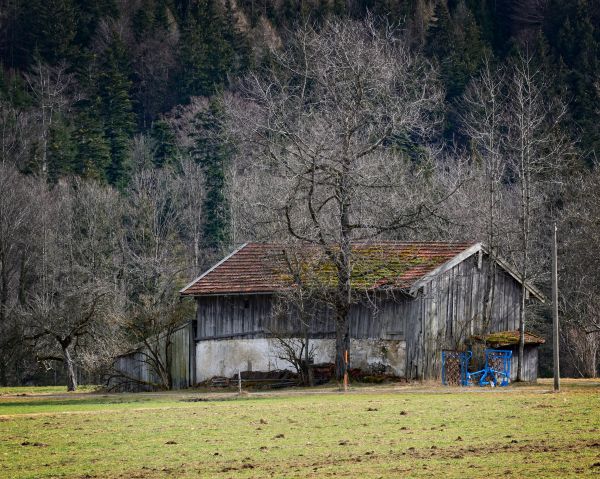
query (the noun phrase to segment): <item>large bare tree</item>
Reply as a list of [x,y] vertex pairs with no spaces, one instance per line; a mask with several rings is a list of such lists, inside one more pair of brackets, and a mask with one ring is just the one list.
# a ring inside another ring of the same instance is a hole
[[[504,156],[504,132],[506,101],[505,92],[505,73],[503,68],[493,69],[490,58],[486,58],[480,75],[468,85],[462,100],[463,113],[461,118],[463,131],[469,139],[474,173],[466,189],[473,202],[469,208],[475,212],[470,218],[474,228],[470,228],[471,238],[479,237],[485,241],[492,258],[502,254],[503,240],[502,230],[505,226],[506,217],[503,213],[507,193],[504,185],[507,178],[508,166]],[[488,271],[488,289],[485,294],[484,321],[484,329],[490,322],[495,292],[495,261]]]
[[[139,351],[143,361],[154,375],[145,385],[170,390],[173,386],[171,370],[173,335],[190,316],[190,303],[180,301],[177,293],[187,277],[189,249],[184,248],[181,236],[183,214],[186,210],[186,202],[191,199],[186,178],[177,174],[169,167],[159,170],[143,170],[135,174],[127,191],[130,201],[125,216],[128,227],[127,241],[124,246],[126,290],[127,303],[121,324],[129,342],[124,344]],[[193,174],[193,167],[184,162],[184,170]],[[138,382],[144,382],[134,378],[124,377],[120,379]]]
[[26,354],[21,343],[20,324],[16,312],[24,300],[30,283],[29,277],[35,275],[36,255],[39,209],[44,206],[45,185],[34,178],[21,175],[13,165],[2,162],[0,166],[0,235],[0,384],[7,384],[10,374],[8,369],[14,369],[15,362],[22,356]]
[[572,152],[570,141],[560,128],[562,120],[566,114],[566,105],[556,98],[550,100],[546,94],[550,83],[537,64],[533,54],[526,46],[518,55],[512,66],[511,74],[508,79],[507,96],[505,150],[514,184],[518,192],[516,210],[518,221],[518,226],[513,237],[515,246],[509,253],[511,258],[518,269],[522,287],[519,320],[520,341],[518,355],[517,380],[522,380],[527,298],[526,282],[536,279],[535,263],[540,264],[539,258],[534,257],[535,251],[549,250],[539,239],[544,237],[541,221],[548,206],[547,198],[557,184],[559,168],[563,167]]
[[569,182],[569,201],[561,212],[559,224],[560,258],[559,265],[561,319],[561,337],[563,341],[563,350],[568,360],[563,364],[572,366],[572,372],[585,377],[597,377],[600,366],[600,292],[597,274],[600,269],[599,245],[600,231],[600,174],[597,165],[592,171],[574,175]]
[[351,274],[356,260],[351,243],[415,227],[421,219],[432,213],[439,199],[426,182],[426,171],[431,165],[431,152],[423,146],[438,124],[438,112],[442,98],[435,69],[421,57],[412,53],[398,33],[369,19],[363,22],[328,21],[318,31],[309,25],[299,29],[285,50],[273,53],[274,67],[263,75],[252,75],[246,82],[246,104],[233,115],[242,133],[242,141],[252,146],[245,149],[253,159],[252,167],[260,172],[254,176],[264,185],[263,198],[257,207],[271,211],[289,236],[306,244],[318,247],[334,268],[331,301],[336,321],[336,373],[339,379],[345,372],[344,352],[350,349],[348,313],[355,297]]
[[[467,187],[475,201],[471,204],[470,229],[488,244],[491,256],[502,255],[513,263],[523,284],[519,312],[520,343],[517,378],[521,380],[526,318],[528,309],[525,283],[547,280],[549,246],[547,242],[552,206],[560,197],[560,183],[564,170],[572,156],[572,143],[560,128],[566,112],[566,106],[555,96],[551,101],[547,94],[549,82],[536,62],[533,53],[525,46],[508,66],[492,69],[489,61],[485,63],[480,76],[471,82],[463,95],[462,129],[470,140],[470,151],[474,174],[472,184]],[[493,270],[487,297],[486,317],[490,313],[494,297]]]

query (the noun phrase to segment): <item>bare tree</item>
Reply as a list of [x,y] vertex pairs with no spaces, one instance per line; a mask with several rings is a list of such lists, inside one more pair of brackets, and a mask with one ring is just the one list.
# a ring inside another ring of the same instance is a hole
[[0,163],[5,164],[14,164],[18,169],[23,169],[33,146],[33,138],[35,137],[34,112],[28,110],[18,109],[0,99]]
[[129,232],[125,248],[127,308],[121,323],[129,337],[129,346],[140,349],[144,361],[158,379],[149,385],[170,390],[173,385],[171,370],[172,336],[189,316],[191,304],[180,301],[177,293],[186,277],[187,251],[181,247],[179,234],[181,215],[179,196],[182,191],[177,184],[178,178],[170,168],[159,170],[143,170],[133,177],[128,192],[130,203],[126,216]]
[[178,165],[181,171],[177,182],[180,212],[181,216],[180,219],[182,236],[189,252],[187,257],[191,258],[191,264],[189,264],[190,277],[194,277],[198,275],[201,269],[205,265],[206,259],[206,253],[203,247],[203,209],[205,192],[204,189],[204,176],[202,167],[197,164],[188,158],[183,158]]
[[319,329],[321,316],[327,307],[327,287],[317,276],[310,266],[314,261],[314,251],[303,249],[302,245],[290,243],[281,249],[282,258],[274,259],[275,263],[282,263],[282,275],[290,286],[278,292],[275,300],[272,313],[273,319],[270,331],[274,338],[279,359],[286,361],[292,365],[298,374],[303,385],[312,386],[314,382],[312,368],[312,364],[314,359],[315,349],[311,342],[311,332]]
[[113,337],[115,322],[113,322],[116,291],[112,282],[113,252],[118,250],[119,199],[115,192],[90,184],[76,182],[72,187],[61,185],[47,194],[41,212],[41,227],[39,231],[40,252],[37,284],[27,295],[22,310],[24,337],[32,343],[38,361],[61,361],[65,365],[67,376],[67,387],[69,391],[77,389],[76,367],[80,357],[102,349]]
[[16,312],[26,296],[31,268],[36,264],[36,244],[39,208],[43,207],[45,195],[45,185],[35,178],[22,176],[11,163],[0,163],[0,236],[0,384],[7,384],[9,374],[8,370],[22,354],[26,354],[22,346],[19,321]]
[[421,146],[436,127],[436,112],[442,99],[435,70],[422,58],[411,53],[403,41],[389,28],[378,29],[370,18],[363,23],[329,21],[318,31],[309,26],[298,29],[288,49],[272,53],[276,67],[263,76],[254,75],[246,81],[246,95],[251,104],[235,114],[238,126],[243,126],[243,140],[252,144],[263,179],[271,184],[268,190],[269,199],[262,202],[278,215],[290,236],[306,244],[317,245],[333,265],[335,280],[332,298],[337,324],[336,349],[336,373],[339,379],[345,372],[344,352],[350,348],[348,313],[355,296],[351,279],[353,265],[352,240],[366,239],[414,227],[423,217],[433,214],[437,198],[430,187],[424,195],[425,171],[431,159],[428,150]]
[[[469,193],[479,200],[483,195],[483,201],[471,207],[479,212],[471,216],[475,221],[475,233],[472,237],[481,237],[482,231],[491,258],[501,255],[503,243],[502,227],[507,219],[501,215],[506,191],[504,184],[507,178],[508,166],[504,156],[504,126],[506,102],[505,93],[505,75],[502,68],[493,71],[489,57],[485,60],[480,76],[469,84],[463,96],[462,128],[469,139],[473,165],[476,172]],[[488,289],[485,296],[484,318],[484,330],[489,323],[494,302],[496,270],[493,260],[488,271]]]
[[67,111],[77,98],[74,75],[67,72],[67,65],[63,63],[56,66],[48,66],[37,59],[33,66],[32,72],[24,76],[37,106],[35,110],[37,122],[40,152],[39,165],[40,170],[45,176],[48,168],[48,154],[51,129],[58,115]]
[[[558,198],[557,187],[560,183],[561,173],[572,156],[572,143],[561,130],[561,124],[566,112],[566,106],[556,97],[549,101],[547,93],[548,81],[535,63],[533,54],[526,47],[508,67],[492,71],[488,60],[479,78],[469,85],[463,99],[462,125],[471,142],[472,161],[475,167],[474,184],[467,187],[480,202],[473,205],[474,230],[486,233],[479,236],[488,244],[491,257],[500,255],[510,260],[516,267],[522,284],[519,320],[520,342],[517,375],[521,380],[526,316],[528,309],[526,283],[543,279],[547,270],[548,250],[546,239],[549,231],[544,220],[551,213],[550,204]],[[486,296],[486,317],[490,314],[493,301],[495,273],[490,269],[490,288]]]
[[576,372],[585,377],[597,377],[600,358],[600,292],[598,288],[597,273],[600,269],[599,258],[597,253],[600,223],[600,217],[598,207],[600,203],[600,177],[597,165],[592,171],[585,174],[573,175],[569,183],[568,201],[560,216],[559,228],[561,245],[560,258],[560,290],[563,349],[567,354]]
[[522,370],[525,336],[527,290],[525,284],[535,278],[534,264],[533,260],[535,233],[533,222],[539,217],[544,205],[545,193],[557,174],[558,168],[569,156],[571,145],[565,134],[561,132],[560,123],[566,112],[566,106],[557,99],[550,101],[545,94],[548,88],[548,80],[544,78],[530,51],[526,49],[521,51],[513,65],[511,74],[508,82],[506,118],[505,123],[507,130],[505,149],[515,185],[518,189],[518,205],[516,209],[519,225],[515,237],[519,246],[511,251],[513,263],[517,265],[522,286],[519,322],[520,337],[517,373],[517,380],[522,380]]

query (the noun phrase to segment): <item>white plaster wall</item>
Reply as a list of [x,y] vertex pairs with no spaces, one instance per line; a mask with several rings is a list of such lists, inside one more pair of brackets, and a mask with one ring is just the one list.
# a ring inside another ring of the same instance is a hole
[[[196,343],[196,381],[201,382],[216,376],[231,377],[239,371],[251,370],[256,371],[268,371],[280,369],[292,369],[290,364],[277,358],[277,346],[275,340],[263,338],[256,339],[241,339],[200,341]],[[404,376],[406,357],[406,341],[373,339],[351,339],[350,367],[367,370],[384,366],[387,372],[399,376]],[[331,339],[313,339],[310,346],[315,348],[315,363],[334,362],[335,354],[335,341]]]
[[384,369],[386,373],[402,377],[405,375],[406,355],[406,342],[402,340],[364,339],[351,339],[350,363],[350,367],[365,370],[377,370]]

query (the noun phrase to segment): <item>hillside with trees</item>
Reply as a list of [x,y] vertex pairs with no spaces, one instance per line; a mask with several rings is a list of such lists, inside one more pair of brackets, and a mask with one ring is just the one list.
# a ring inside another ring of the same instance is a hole
[[[189,318],[193,305],[178,298],[178,290],[236,245],[249,240],[273,240],[338,246],[342,254],[329,250],[340,276],[340,296],[351,297],[341,286],[351,267],[349,244],[356,239],[483,240],[494,254],[513,263],[521,278],[550,291],[550,239],[555,221],[559,229],[563,373],[596,377],[600,364],[600,177],[597,154],[600,149],[600,3],[589,0],[347,0],[98,0],[0,0],[0,385],[46,381],[66,377],[73,389],[79,379],[98,374],[116,355]],[[521,314],[526,328],[549,335],[550,305],[529,309],[523,304]]]

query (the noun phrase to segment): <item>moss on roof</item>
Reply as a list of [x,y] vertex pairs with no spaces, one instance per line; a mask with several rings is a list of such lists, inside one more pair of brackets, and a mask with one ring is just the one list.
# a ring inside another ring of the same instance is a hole
[[[385,286],[402,288],[411,284],[414,276],[419,277],[447,261],[448,257],[444,255],[433,255],[416,245],[399,251],[392,251],[377,245],[353,247],[352,253],[353,257],[352,261],[351,284],[354,289],[365,289],[380,288]],[[304,258],[300,263],[300,273],[304,282],[317,284],[325,286],[334,286],[337,282],[337,269],[331,260],[321,255],[320,257]],[[285,272],[280,276],[283,281],[292,282],[291,273]]]
[[[515,345],[519,343],[520,336],[518,330],[510,330],[508,331],[504,331],[496,332],[485,335],[480,335],[472,336],[472,339],[479,341],[483,341],[490,345],[505,346]],[[541,344],[546,343],[544,339],[530,332],[525,332],[525,344]]]

